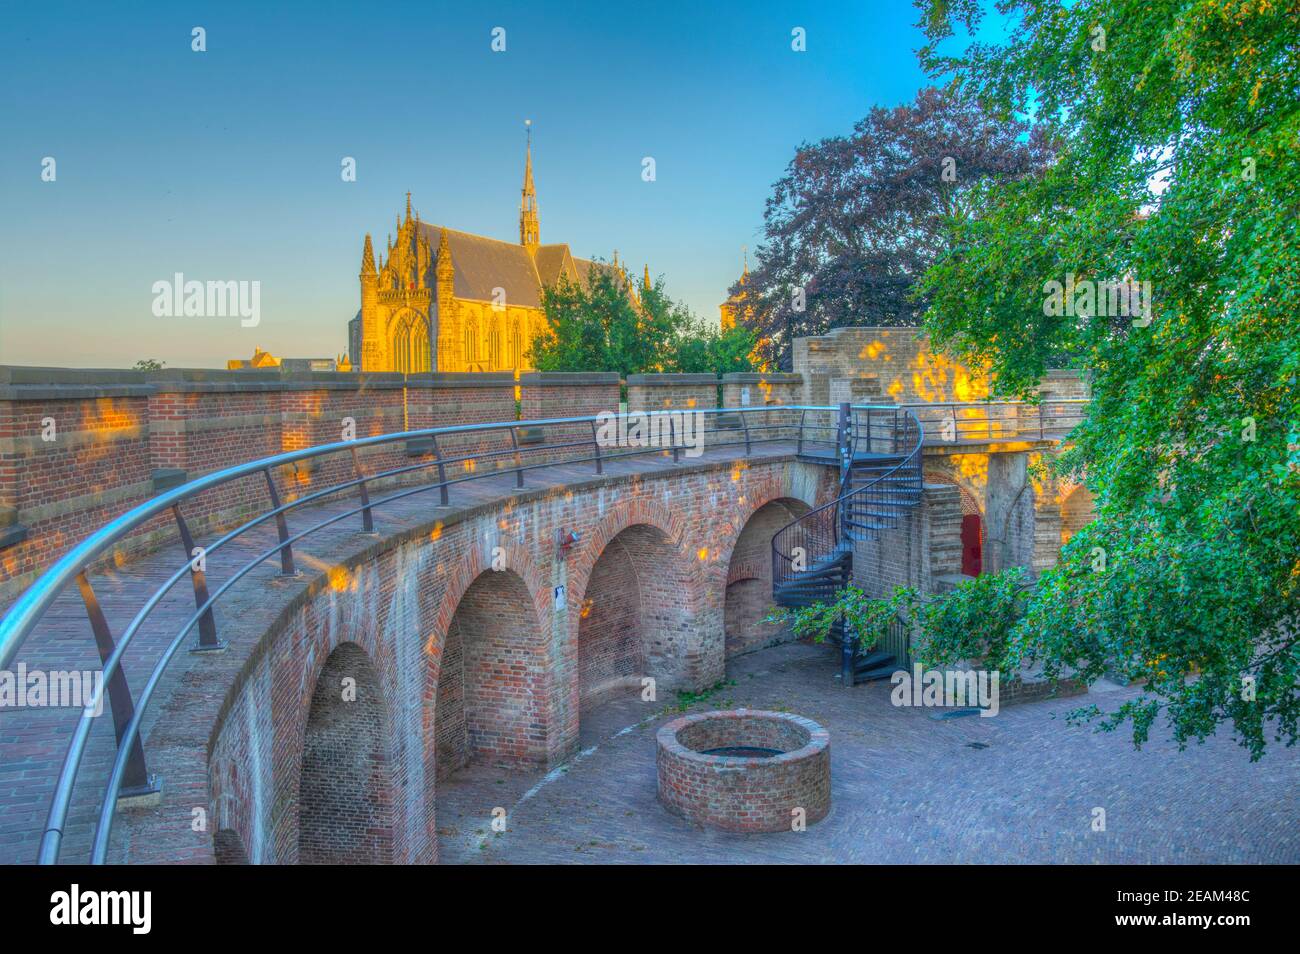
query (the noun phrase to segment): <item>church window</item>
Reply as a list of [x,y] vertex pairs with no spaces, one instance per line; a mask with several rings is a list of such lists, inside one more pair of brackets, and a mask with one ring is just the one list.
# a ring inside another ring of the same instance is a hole
[[399,322],[394,335],[393,348],[394,368],[397,372],[409,374],[426,372],[430,370],[430,355],[428,326],[420,317],[408,316]]
[[510,365],[511,369],[518,369],[522,367],[522,335],[519,321],[517,320],[511,324],[509,350]]
[[467,362],[473,362],[477,359],[478,345],[477,325],[471,320],[467,323],[465,331],[465,349]]

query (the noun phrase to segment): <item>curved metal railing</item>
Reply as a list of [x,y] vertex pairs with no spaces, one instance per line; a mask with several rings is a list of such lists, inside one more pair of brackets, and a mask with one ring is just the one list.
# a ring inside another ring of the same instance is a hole
[[[812,510],[779,529],[772,539],[773,590],[832,557],[844,541],[853,535],[849,520],[855,511],[869,510],[875,505],[887,510],[898,507],[904,493],[891,482],[915,472],[915,490],[919,493],[921,481],[919,459],[924,441],[924,429],[916,414],[906,407],[852,407],[840,405],[837,428],[837,449],[841,470],[840,496]],[[852,487],[853,463],[862,452],[882,454],[885,459],[901,458],[862,486]],[[801,549],[805,568],[797,571],[794,553]],[[879,415],[887,415],[882,421],[874,420]]]
[[[84,705],[61,765],[40,842],[38,862],[49,864],[58,861],[78,774],[105,690],[112,706],[117,750],[99,807],[90,860],[98,865],[106,860],[117,801],[120,795],[151,791],[141,734],[141,724],[165,671],[192,631],[199,630],[197,650],[220,648],[212,607],[253,569],[278,556],[283,576],[296,576],[293,545],[324,528],[360,515],[364,531],[373,531],[373,510],[400,500],[437,489],[441,505],[449,505],[449,488],[464,482],[514,474],[521,489],[527,472],[563,464],[592,463],[599,475],[607,463],[631,457],[670,454],[675,462],[694,445],[685,417],[714,426],[699,431],[704,447],[743,446],[747,456],[756,444],[792,442],[804,453],[835,447],[832,406],[775,406],[713,409],[682,409],[440,427],[360,438],[283,453],[217,471],[160,494],[104,525],[61,557],[21,594],[0,622],[0,671],[6,668],[60,596],[76,582],[102,660],[101,681]],[[91,585],[90,572],[133,533],[169,513],[176,523],[186,560],[144,601],[116,641]],[[269,507],[218,537],[198,557],[182,506],[203,494],[248,478],[264,480]],[[155,660],[136,705],[132,703],[122,666],[123,655],[166,595],[187,575],[191,578],[196,607]],[[335,455],[351,466],[352,476],[282,503],[274,472],[284,467],[298,467]],[[235,569],[231,576],[209,593],[206,559],[273,519],[278,540]],[[667,419],[668,442],[633,445],[602,441],[600,427],[629,425],[634,420]],[[404,453],[426,459],[368,474],[362,471],[360,450],[405,443]],[[286,517],[310,505],[354,493],[356,502],[291,534]],[[502,445],[449,457],[444,449],[458,439],[493,437]],[[434,469],[437,479],[403,487],[403,481]],[[382,485],[404,488],[372,501],[369,490]],[[547,430],[556,440],[544,441]]]

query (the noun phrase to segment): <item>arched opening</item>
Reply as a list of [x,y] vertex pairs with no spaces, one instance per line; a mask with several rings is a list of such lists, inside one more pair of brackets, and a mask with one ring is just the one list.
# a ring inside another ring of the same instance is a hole
[[342,643],[329,655],[314,688],[304,735],[299,793],[299,862],[305,864],[374,864],[392,861],[392,815],[385,706],[374,667],[365,652],[355,643]]
[[640,523],[626,528],[607,544],[592,569],[579,608],[578,647],[580,712],[642,688],[642,678],[653,677],[657,694],[689,686],[701,660],[701,638],[690,603],[692,585],[682,565],[682,556],[660,529]]
[[772,604],[772,539],[776,532],[809,511],[808,505],[798,499],[784,498],[764,504],[749,517],[737,540],[729,563],[725,597],[724,622],[726,638],[726,659],[769,645],[786,629],[782,625],[763,622]]
[[928,471],[924,473],[924,482],[932,484],[946,484],[954,487],[959,491],[961,513],[960,534],[961,558],[961,574],[969,576],[980,576],[984,568],[985,530],[982,512],[977,499],[968,489],[948,474]]
[[427,323],[421,318],[412,314],[408,314],[397,322],[393,338],[393,354],[394,370],[400,373],[418,373],[427,372],[430,368],[430,343]]
[[460,599],[444,640],[435,703],[435,756],[439,780],[478,760],[493,764],[543,761],[545,742],[537,729],[545,722],[545,663],[540,626],[528,587],[520,576],[509,570],[487,570],[475,580]]
[[246,865],[250,863],[242,841],[238,833],[231,829],[221,829],[214,834],[214,853],[216,864],[221,865]]

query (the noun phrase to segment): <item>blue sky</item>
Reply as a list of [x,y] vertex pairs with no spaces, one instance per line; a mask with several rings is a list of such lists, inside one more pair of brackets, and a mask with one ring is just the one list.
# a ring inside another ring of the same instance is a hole
[[[0,363],[121,367],[150,356],[175,367],[219,367],[259,346],[281,356],[332,356],[346,349],[345,322],[357,311],[360,246],[367,230],[381,246],[410,189],[422,219],[515,241],[525,118],[532,118],[542,242],[568,242],[576,255],[610,257],[665,275],[669,292],[711,320],[740,267],[741,247],[758,245],[764,201],[800,142],[848,132],[870,107],[908,101],[926,81],[913,53],[922,41],[909,0],[819,3],[282,4],[9,5],[0,45]],[[177,272],[189,279],[261,281],[261,324],[245,329],[236,318],[155,318],[151,286]],[[57,161],[57,181],[41,182],[41,161],[49,155]],[[191,28],[206,28],[207,53],[191,51]],[[340,162],[355,156],[358,181],[342,182]],[[506,52],[491,52],[491,30],[506,28]],[[807,52],[791,51],[792,28],[806,29]],[[640,178],[644,156],[656,159],[656,182]]]

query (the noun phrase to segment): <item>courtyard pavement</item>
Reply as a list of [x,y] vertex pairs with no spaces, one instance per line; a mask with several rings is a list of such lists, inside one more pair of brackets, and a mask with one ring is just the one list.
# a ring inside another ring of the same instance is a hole
[[[1100,682],[1086,696],[1005,706],[996,717],[933,718],[937,710],[893,707],[887,681],[842,690],[836,680],[837,656],[829,647],[789,644],[739,657],[728,664],[727,683],[688,711],[742,707],[792,711],[820,722],[831,736],[832,810],[826,819],[802,832],[739,835],[703,829],[667,813],[656,799],[655,731],[679,712],[673,699],[644,704],[636,695],[583,712],[581,754],[550,773],[527,773],[472,766],[440,784],[437,806],[441,863],[1142,863],[1300,863],[1300,751],[1271,743],[1262,761],[1256,763],[1225,733],[1180,752],[1163,730],[1136,751],[1128,727],[1109,734],[1066,723],[1070,710],[1094,702],[1107,712],[1138,691]],[[494,833],[490,823],[494,807],[507,809],[507,831]],[[1105,809],[1105,831],[1093,831],[1094,808]]]

